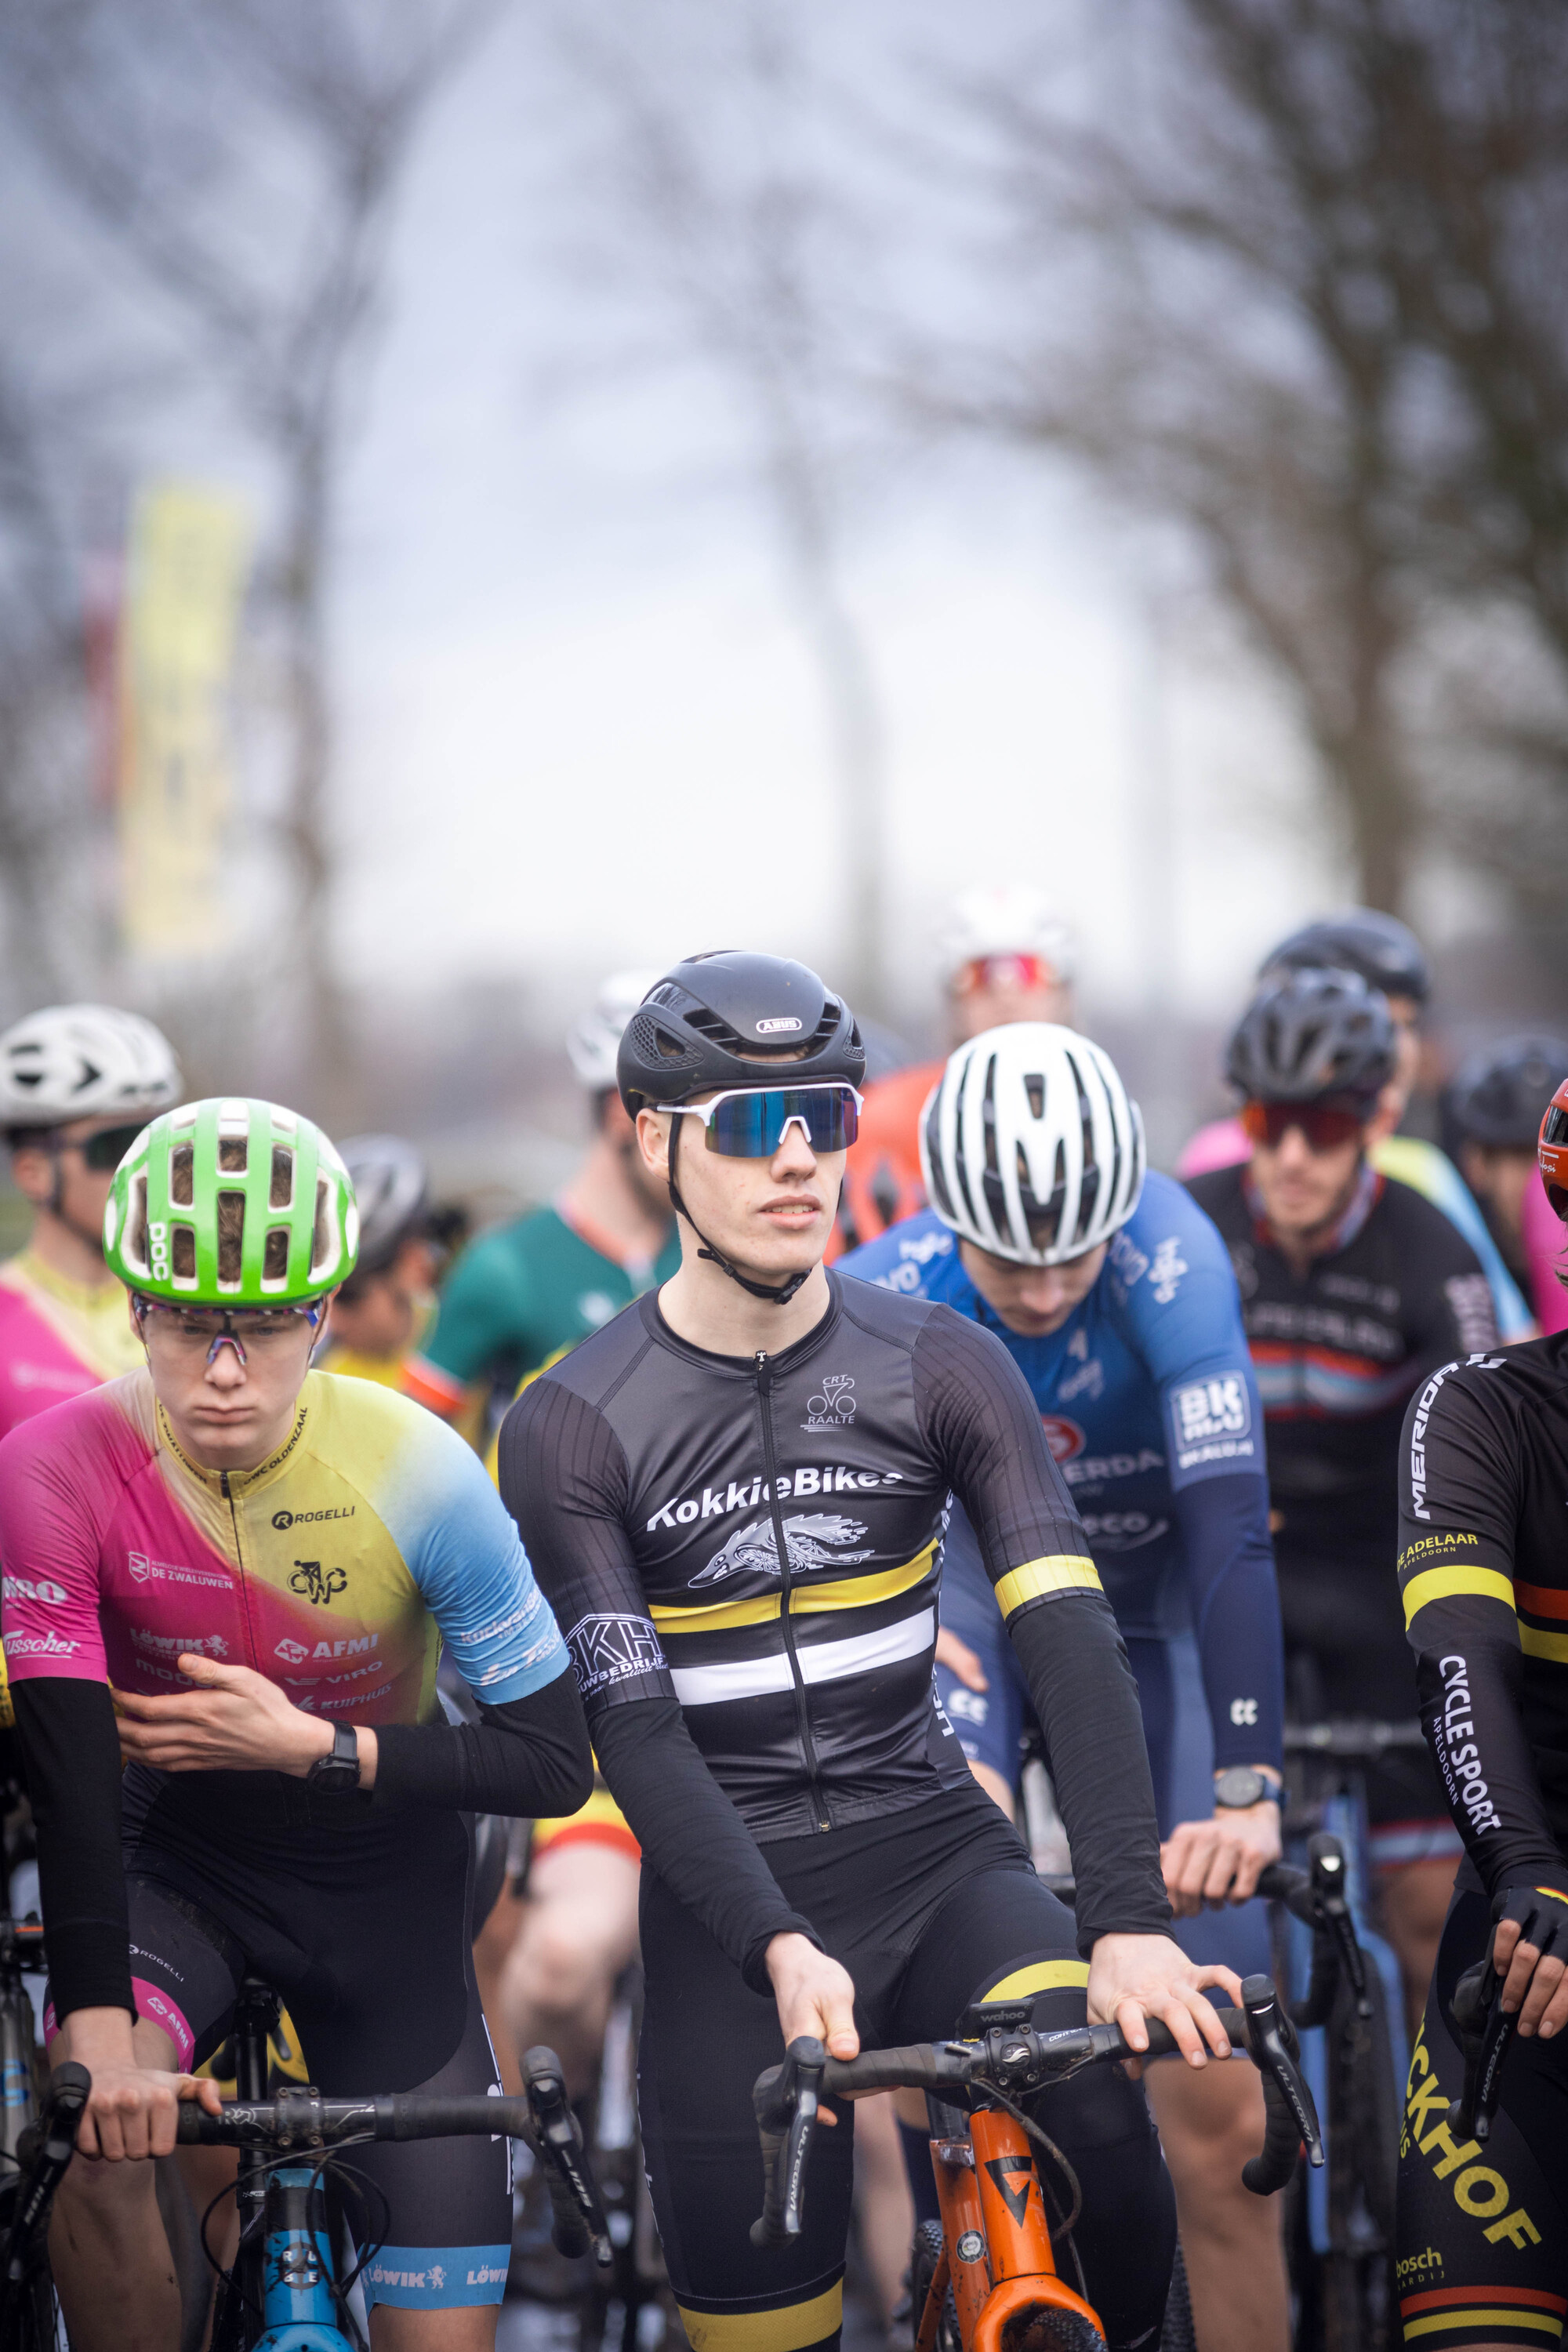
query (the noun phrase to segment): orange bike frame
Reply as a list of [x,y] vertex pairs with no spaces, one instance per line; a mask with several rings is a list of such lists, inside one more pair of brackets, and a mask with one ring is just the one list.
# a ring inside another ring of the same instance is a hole
[[1040,2184],[1027,2136],[1014,2117],[984,2108],[972,2115],[968,2138],[932,2140],[930,2144],[942,2220],[945,2247],[921,2319],[915,2352],[932,2352],[943,2298],[951,2284],[964,2352],[1001,2352],[1004,2327],[1035,2310],[1052,2309],[1077,2313],[1104,2336],[1094,2310],[1058,2276]]

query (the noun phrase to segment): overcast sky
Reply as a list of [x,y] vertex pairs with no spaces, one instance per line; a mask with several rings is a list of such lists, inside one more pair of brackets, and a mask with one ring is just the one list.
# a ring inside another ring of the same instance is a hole
[[[355,845],[340,937],[360,972],[654,961],[697,946],[754,940],[833,963],[843,935],[840,863],[817,683],[784,600],[765,509],[749,495],[724,396],[647,362],[542,402],[536,384],[561,351],[579,348],[573,284],[546,263],[555,207],[565,244],[574,196],[570,140],[542,163],[526,135],[537,120],[532,43],[517,31],[493,41],[443,101],[411,182],[398,235],[393,299],[353,481],[339,596],[344,809]],[[1254,676],[1216,647],[1152,657],[1140,549],[1093,501],[1042,472],[968,465],[886,489],[851,536],[848,588],[871,644],[890,728],[892,812],[885,854],[898,976],[917,1010],[930,994],[926,944],[943,898],[975,877],[1027,876],[1046,886],[1079,932],[1091,994],[1131,1004],[1149,988],[1149,897],[1169,903],[1175,964],[1161,990],[1205,1010],[1228,1002],[1271,939],[1344,886],[1312,822],[1289,730]],[[1149,793],[1169,797],[1168,851],[1147,818]]]
[[[816,960],[830,980],[844,950],[843,830],[834,806],[819,684],[784,593],[775,535],[747,470],[745,417],[717,383],[647,352],[634,231],[605,267],[564,257],[614,242],[590,104],[567,71],[544,66],[535,10],[515,6],[439,100],[405,192],[343,514],[335,593],[342,875],[335,936],[349,978],[400,983],[517,971],[553,1014],[603,971],[721,944],[762,944]],[[1038,467],[972,459],[891,468],[846,540],[845,585],[872,653],[888,724],[891,803],[883,855],[900,1007],[917,1034],[932,1004],[929,943],[945,898],[975,878],[1037,879],[1079,934],[1087,1003],[1126,1013],[1147,1002],[1222,1014],[1271,940],[1345,890],[1284,713],[1235,648],[1152,625],[1152,552],[1078,485]],[[1025,0],[996,0],[956,21],[929,0],[868,0],[861,10],[799,12],[843,82],[904,104],[893,66],[910,38],[962,43],[963,64],[1035,18]],[[257,483],[255,462],[211,415],[171,399],[144,431],[148,467]],[[921,222],[912,218],[892,266],[921,269]],[[41,293],[31,313],[63,331],[69,305]],[[1437,930],[1472,910],[1453,890],[1432,912]],[[685,0],[667,0],[636,23],[679,20]],[[932,299],[963,304],[964,286],[934,277]]]

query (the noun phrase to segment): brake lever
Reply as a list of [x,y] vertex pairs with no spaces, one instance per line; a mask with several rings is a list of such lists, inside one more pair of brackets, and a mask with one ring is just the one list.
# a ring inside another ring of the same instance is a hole
[[799,2237],[803,2227],[805,2174],[818,2122],[820,2083],[828,2056],[824,2044],[814,2037],[801,2036],[788,2045],[784,2064],[759,2080],[752,2099],[764,2141],[783,2138],[765,2177],[763,2213],[750,2228],[753,2246],[779,2245]]
[[1321,2134],[1311,2095],[1297,2066],[1298,2045],[1293,2026],[1282,2008],[1271,1979],[1259,1973],[1242,1980],[1243,2010],[1247,2021],[1249,2051],[1264,2077],[1266,2104],[1271,2110],[1263,2155],[1243,2168],[1244,2184],[1264,2195],[1283,2184],[1294,2164],[1296,2148],[1304,2143],[1310,2165],[1320,2167],[1325,2162]]
[[580,2124],[567,2098],[558,2059],[547,2047],[540,2046],[528,2052],[522,2063],[527,2101],[555,2218],[552,2236],[559,2252],[575,2258],[592,2248],[597,2266],[607,2269],[613,2264],[614,2252],[607,2223],[588,2161]]
[[1360,1946],[1346,1894],[1346,1863],[1342,1841],[1327,1832],[1318,1832],[1309,1840],[1308,1852],[1313,1891],[1322,1918],[1331,1933],[1338,1956],[1352,1987],[1358,2016],[1366,2019],[1373,2013],[1364,1953]]
[[1448,2126],[1464,2141],[1487,2142],[1500,2094],[1501,2067],[1517,2028],[1518,2013],[1505,2014],[1500,2002],[1503,1980],[1492,1963],[1495,1931],[1484,1957],[1460,1976],[1451,2002],[1451,2015],[1465,2063],[1463,2089],[1448,2108]]

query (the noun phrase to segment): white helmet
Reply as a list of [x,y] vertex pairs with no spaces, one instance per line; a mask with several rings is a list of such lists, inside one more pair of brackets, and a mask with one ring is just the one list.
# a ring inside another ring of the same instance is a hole
[[1072,936],[1039,892],[1026,885],[978,885],[962,892],[952,903],[938,940],[942,977],[949,982],[965,965],[989,956],[1034,955],[1048,965],[1058,982],[1070,982],[1075,971]]
[[1146,1169],[1142,1121],[1108,1055],[1085,1037],[1056,1024],[1018,1023],[995,1027],[963,1044],[952,1054],[922,1111],[919,1133],[922,1171],[930,1202],[945,1224],[985,1251],[1026,1265],[1055,1265],[1080,1255],[1112,1235],[1136,1211]]
[[633,1014],[661,975],[656,971],[627,971],[613,974],[602,983],[591,1010],[574,1025],[567,1037],[567,1049],[574,1072],[584,1086],[595,1093],[616,1087],[616,1058],[622,1034]]
[[16,1021],[0,1038],[0,1126],[59,1126],[83,1118],[150,1117],[179,1100],[183,1086],[173,1050],[160,1031],[142,1016],[91,1003],[50,1007]]

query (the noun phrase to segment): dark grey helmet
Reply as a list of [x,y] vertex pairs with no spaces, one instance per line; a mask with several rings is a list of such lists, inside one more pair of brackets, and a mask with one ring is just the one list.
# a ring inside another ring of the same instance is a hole
[[853,1013],[808,967],[790,960],[742,950],[717,950],[683,960],[655,984],[626,1025],[617,1055],[617,1082],[623,1103],[630,1115],[660,1103],[680,1103],[712,1090],[779,1082],[800,1086],[840,1079],[859,1089],[865,1084],[865,1051]]
[[429,1208],[427,1176],[425,1161],[413,1145],[397,1137],[378,1134],[351,1138],[338,1148],[352,1179],[359,1209],[361,1241],[355,1272],[360,1276],[383,1271],[393,1263],[404,1240],[422,1231]]
[[1282,941],[1262,961],[1259,979],[1289,971],[1333,969],[1357,973],[1370,988],[1425,1004],[1431,992],[1431,975],[1427,959],[1414,933],[1398,919],[1374,909],[1352,908],[1309,924]]
[[1396,1033],[1385,998],[1351,971],[1310,969],[1289,972],[1266,985],[1248,1006],[1227,1043],[1226,1076],[1247,1099],[1307,1103],[1340,1097],[1348,1106],[1369,1107],[1394,1072]]
[[1568,1042],[1545,1033],[1513,1035],[1478,1051],[1466,1059],[1448,1088],[1444,1108],[1446,1121],[1457,1140],[1534,1152],[1542,1119],[1554,1092],[1568,1076]]

